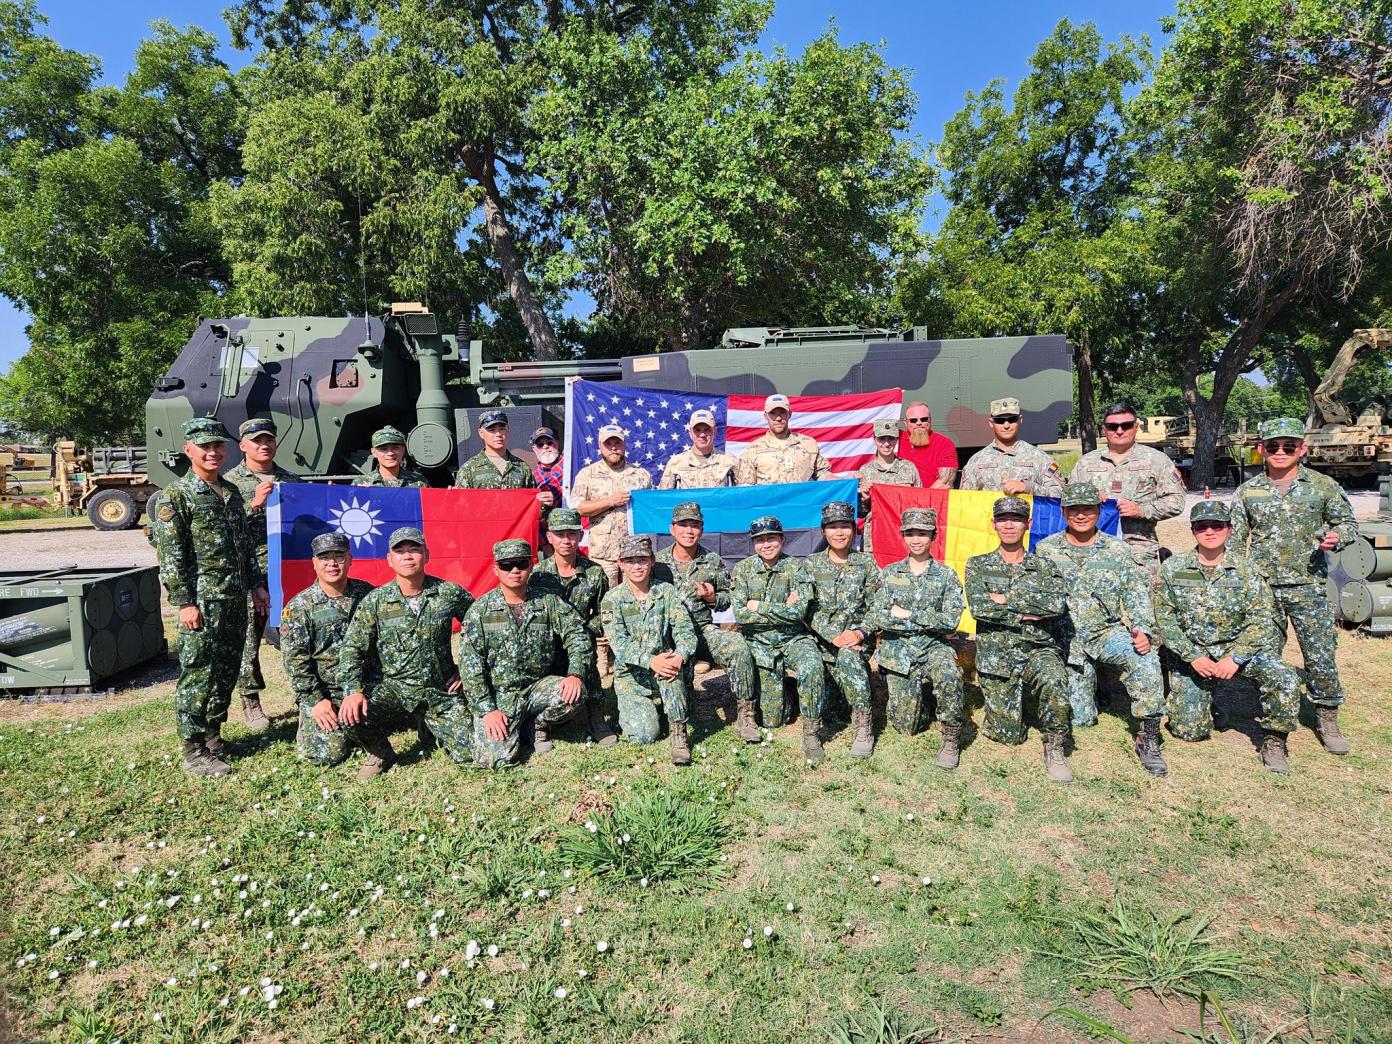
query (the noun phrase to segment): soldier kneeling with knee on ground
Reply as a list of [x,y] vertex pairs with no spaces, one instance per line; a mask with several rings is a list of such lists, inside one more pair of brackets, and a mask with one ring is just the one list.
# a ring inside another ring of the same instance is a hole
[[1208,738],[1212,729],[1212,697],[1219,684],[1240,674],[1258,688],[1262,708],[1261,762],[1270,772],[1289,773],[1287,736],[1295,727],[1299,710],[1300,680],[1296,670],[1280,659],[1280,638],[1270,625],[1275,606],[1273,594],[1253,562],[1226,547],[1232,531],[1229,505],[1205,499],[1195,504],[1189,515],[1197,549],[1171,557],[1160,567],[1155,596],[1156,621],[1164,645],[1170,688],[1167,708],[1171,733],[1191,742]]
[[930,720],[925,711],[925,688],[931,692],[942,727],[942,743],[936,763],[946,770],[956,769],[960,759],[960,731],[966,719],[963,679],[954,648],[945,639],[958,629],[965,604],[961,584],[953,570],[931,558],[930,549],[937,527],[937,514],[932,508],[913,508],[902,511],[901,529],[909,555],[885,568],[869,614],[870,625],[881,634],[877,655],[888,687],[887,719],[899,731],[913,736]]
[[353,615],[340,656],[339,685],[345,695],[337,715],[350,740],[364,748],[368,755],[357,777],[363,781],[389,770],[396,758],[388,737],[393,728],[412,726],[418,717],[455,762],[468,763],[470,742],[470,722],[467,704],[459,695],[460,677],[451,653],[452,621],[463,618],[475,600],[464,587],[426,574],[429,554],[422,531],[413,527],[399,527],[389,536],[387,562],[396,577],[366,595]]
[[615,686],[621,730],[627,740],[642,744],[654,743],[660,736],[663,716],[669,721],[672,764],[687,765],[691,762],[687,726],[692,693],[691,664],[698,642],[695,627],[677,589],[669,583],[652,583],[654,559],[649,536],[632,536],[625,538],[620,548],[619,563],[624,580],[604,596],[601,613],[604,629],[615,659]]
[[349,538],[340,532],[319,533],[311,543],[316,582],[295,596],[282,611],[280,625],[280,647],[287,678],[299,709],[299,723],[296,738],[297,754],[316,765],[327,767],[342,763],[352,750],[352,744],[338,717],[344,693],[338,687],[339,654],[352,618],[362,600],[374,589],[368,582],[348,576],[352,563]]
[[[583,713],[587,694],[583,680],[592,670],[593,645],[578,615],[556,595],[528,587],[533,564],[531,548],[524,539],[498,541],[493,547],[494,571],[500,585],[477,600],[465,616],[460,645],[461,674],[474,714],[474,759],[479,768],[510,767],[521,759],[523,728],[532,725],[533,750],[540,755],[555,749],[548,730]],[[558,642],[564,646],[567,673],[564,677],[550,673]]]

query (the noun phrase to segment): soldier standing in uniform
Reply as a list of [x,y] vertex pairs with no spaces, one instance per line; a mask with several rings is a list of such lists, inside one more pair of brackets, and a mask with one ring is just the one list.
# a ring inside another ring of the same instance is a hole
[[601,459],[581,469],[573,481],[571,499],[579,513],[590,520],[590,560],[604,569],[610,587],[619,581],[617,558],[619,545],[628,532],[628,507],[632,491],[652,488],[652,477],[644,467],[626,462],[625,431],[615,423],[601,427],[597,435]]
[[827,478],[831,471],[830,464],[822,454],[816,441],[809,436],[790,432],[791,407],[787,395],[773,394],[766,397],[763,410],[769,430],[746,447],[740,461],[736,480],[738,485],[756,485],[810,481]]
[[[600,614],[602,600],[609,587],[604,569],[579,554],[579,543],[583,530],[579,512],[571,508],[556,508],[551,513],[547,539],[553,552],[550,557],[540,560],[531,573],[530,586],[533,591],[554,593],[577,613],[597,648],[608,652],[608,642],[603,630]],[[602,706],[603,693],[599,671],[592,660],[590,672],[584,678],[587,695],[586,710],[592,739],[602,747],[613,747],[619,739],[605,721]]]
[[804,562],[813,582],[815,604],[808,626],[815,638],[829,678],[828,692],[838,690],[850,707],[855,729],[851,755],[868,758],[874,749],[869,671],[869,638],[873,631],[866,619],[870,603],[880,585],[880,572],[872,556],[851,549],[855,534],[855,508],[847,502],[833,502],[822,507],[822,532],[828,548],[810,555]]
[[692,413],[687,424],[692,446],[670,458],[665,466],[658,489],[689,488],[715,488],[735,485],[739,459],[729,454],[713,450],[716,418],[710,410],[700,409]]
[[803,752],[815,764],[825,756],[820,739],[825,689],[822,657],[814,639],[804,626],[812,605],[814,588],[804,562],[783,554],[783,528],[776,516],[763,516],[752,521],[749,529],[755,553],[737,564],[733,572],[732,601],[735,619],[742,627],[756,667],[763,723],[768,729],[782,726],[785,720],[783,677],[785,668],[793,673],[798,690],[803,728]]
[[1025,546],[1030,514],[1029,503],[1012,495],[995,500],[992,522],[1001,543],[997,551],[968,558],[965,574],[965,597],[977,624],[976,672],[986,701],[982,733],[998,743],[1019,744],[1025,740],[1023,712],[1025,699],[1035,699],[1044,736],[1044,760],[1051,782],[1068,783],[1073,779],[1065,754],[1070,714],[1065,663],[1068,588],[1054,564],[1027,551]]
[[1231,528],[1229,506],[1218,501],[1202,500],[1189,513],[1197,549],[1174,556],[1161,565],[1155,591],[1156,615],[1170,682],[1168,703],[1169,729],[1178,737],[1191,742],[1207,739],[1212,729],[1212,697],[1219,684],[1240,674],[1258,688],[1262,708],[1261,762],[1270,772],[1289,773],[1287,734],[1295,728],[1300,704],[1300,678],[1294,669],[1280,659],[1280,639],[1269,623],[1276,610],[1271,590],[1252,561],[1227,549]]
[[902,512],[901,529],[908,552],[907,557],[885,568],[868,616],[871,626],[881,634],[877,653],[888,687],[887,719],[899,731],[912,736],[926,725],[924,690],[930,688],[942,729],[942,740],[936,764],[949,771],[959,766],[961,729],[967,718],[963,681],[955,650],[946,640],[959,626],[965,605],[961,584],[953,570],[931,558],[930,549],[937,527],[937,514],[932,508],[910,508]]
[[463,764],[469,760],[471,723],[467,704],[459,694],[460,676],[451,652],[452,620],[463,619],[475,600],[463,586],[426,574],[429,554],[422,531],[414,527],[399,527],[389,537],[387,563],[396,576],[364,597],[353,616],[339,658],[339,689],[345,694],[337,716],[351,740],[368,752],[357,778],[367,780],[388,770],[396,759],[388,737],[393,726],[421,721],[454,761]]
[[1349,745],[1338,725],[1338,709],[1344,700],[1336,662],[1337,635],[1326,591],[1327,569],[1325,553],[1342,549],[1358,536],[1352,505],[1338,484],[1327,476],[1307,469],[1300,461],[1307,451],[1303,423],[1294,417],[1263,421],[1259,427],[1260,451],[1264,461],[1264,473],[1239,485],[1232,502],[1232,541],[1235,548],[1246,554],[1271,586],[1275,601],[1273,625],[1283,644],[1288,620],[1294,630],[1303,658],[1309,698],[1316,710],[1316,732],[1326,751],[1340,756],[1349,753]]
[[1059,497],[1067,529],[1041,540],[1035,552],[1055,565],[1068,586],[1071,630],[1067,667],[1073,728],[1090,727],[1097,723],[1096,684],[1098,663],[1119,667],[1138,727],[1134,748],[1142,765],[1153,775],[1163,776],[1169,772],[1160,752],[1160,719],[1164,712],[1164,694],[1149,580],[1125,542],[1097,530],[1103,496],[1090,482],[1070,482]]
[[994,436],[994,442],[971,457],[963,471],[960,488],[964,490],[998,490],[1011,495],[1023,493],[1056,497],[1062,490],[1062,478],[1057,464],[1043,451],[1019,438],[1021,415],[1019,399],[1008,397],[991,401],[989,422]]
[[[316,582],[296,595],[281,612],[280,645],[286,674],[300,711],[296,740],[297,754],[313,764],[327,768],[342,763],[351,752],[351,744],[338,719],[343,693],[338,687],[339,652],[358,604],[374,589],[367,581],[348,577],[352,562],[349,538],[340,532],[319,533],[311,543]],[[364,683],[370,689],[376,678]]]
[[898,422],[891,420],[876,420],[873,425],[876,447],[876,458],[862,466],[858,474],[858,488],[860,512],[864,522],[862,545],[866,553],[873,553],[870,486],[879,484],[920,488],[922,483],[918,468],[912,463],[896,455],[900,435]]
[[[524,727],[531,724],[534,751],[540,755],[555,749],[548,730],[580,714],[587,696],[583,679],[593,670],[590,638],[577,614],[555,594],[530,589],[531,549],[524,540],[503,540],[493,546],[494,570],[500,585],[482,596],[466,614],[460,644],[461,674],[474,714],[474,749],[476,765],[486,768],[509,767],[519,762]],[[564,648],[567,659],[565,676],[551,674],[558,641]]]
[[[479,428],[484,448],[458,468],[454,484],[455,488],[500,490],[505,489],[535,489],[537,485],[532,469],[522,460],[511,453],[508,447],[510,428],[505,410],[491,410],[480,415]],[[538,490],[536,498],[544,511],[554,506],[556,502],[553,494],[548,490]]]
[[[268,576],[268,543],[265,504],[277,482],[294,482],[297,476],[275,464],[278,431],[272,420],[252,417],[239,427],[239,445],[245,459],[226,473],[223,478],[237,486],[247,512],[248,523],[261,575]],[[264,731],[270,724],[260,704],[260,694],[266,687],[259,660],[259,650],[269,614],[251,609],[249,613],[238,684],[244,719],[247,726],[253,732]]]
[[906,405],[904,419],[906,428],[901,437],[898,452],[900,457],[913,463],[918,470],[923,486],[928,488],[951,489],[956,478],[958,466],[956,446],[949,437],[933,430],[931,410],[925,402],[917,401]]
[[1102,416],[1106,446],[1087,453],[1077,462],[1069,478],[1070,483],[1086,482],[1094,486],[1107,498],[1116,500],[1121,518],[1122,537],[1130,547],[1138,562],[1154,575],[1160,561],[1160,546],[1156,531],[1157,522],[1180,515],[1185,503],[1184,483],[1172,460],[1156,448],[1136,444],[1139,423],[1134,409],[1129,403],[1121,402],[1108,407]]
[[175,646],[181,669],[175,693],[177,730],[183,744],[183,770],[197,776],[225,776],[231,769],[220,757],[227,749],[220,735],[239,670],[245,637],[248,590],[254,610],[267,613],[269,599],[253,548],[242,498],[236,486],[218,476],[230,439],[220,422],[211,418],[195,418],[183,424],[184,452],[191,464],[188,472],[163,490],[149,530],[158,555],[160,574],[171,604],[178,609],[178,633]]
[[687,727],[692,691],[690,663],[698,643],[696,629],[677,589],[669,583],[653,583],[654,556],[648,536],[632,536],[625,538],[619,555],[624,581],[605,595],[602,604],[603,625],[615,658],[615,685],[621,729],[628,740],[641,744],[657,742],[664,717],[669,721],[672,764],[689,766],[691,759]]
[[374,465],[371,472],[354,481],[355,486],[371,486],[423,488],[429,486],[425,476],[406,463],[407,454],[404,434],[393,426],[386,426],[373,433],[371,440],[371,454],[374,459]]
[[685,502],[673,508],[671,522],[672,545],[658,552],[653,573],[654,582],[673,584],[681,596],[697,630],[698,646],[692,660],[706,660],[724,668],[737,706],[736,734],[747,743],[758,743],[761,738],[755,715],[757,681],[754,664],[748,644],[742,634],[725,630],[714,623],[713,612],[724,612],[731,607],[731,579],[719,555],[702,547],[703,515],[700,505],[694,502]]

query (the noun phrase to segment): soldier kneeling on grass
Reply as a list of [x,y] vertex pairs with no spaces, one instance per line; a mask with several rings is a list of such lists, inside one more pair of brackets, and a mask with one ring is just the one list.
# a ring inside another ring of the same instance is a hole
[[317,534],[311,544],[316,582],[295,596],[283,609],[280,624],[280,646],[286,675],[300,711],[296,740],[297,754],[316,765],[327,767],[339,764],[349,756],[353,746],[339,716],[343,693],[338,687],[339,653],[352,618],[362,600],[373,590],[371,583],[348,576],[352,563],[349,539],[340,532]]
[[621,543],[619,563],[624,580],[604,596],[601,611],[603,626],[615,659],[615,686],[621,730],[627,740],[642,744],[654,743],[660,735],[663,716],[669,721],[672,764],[687,765],[691,762],[687,725],[692,694],[691,663],[698,644],[697,631],[679,592],[671,583],[652,583],[654,557],[649,536],[629,536]]

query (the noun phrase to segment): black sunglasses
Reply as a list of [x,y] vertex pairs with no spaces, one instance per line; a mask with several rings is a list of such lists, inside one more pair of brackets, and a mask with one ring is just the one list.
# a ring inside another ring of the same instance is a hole
[[929,423],[931,418],[926,417],[918,418],[905,418],[907,424],[925,424]]
[[1021,417],[1017,414],[1015,415],[998,415],[991,418],[992,422],[996,424],[1003,424],[1018,423]]
[[1228,528],[1229,524],[1223,522],[1211,520],[1192,523],[1191,528],[1196,531],[1203,531],[1223,529]]
[[1107,430],[1117,432],[1129,431],[1136,426],[1137,422],[1134,420],[1127,422],[1104,422],[1103,427]]
[[1271,440],[1263,442],[1264,449],[1269,453],[1274,453],[1278,452],[1288,454],[1297,453],[1302,443],[1294,440]]
[[532,562],[528,559],[509,559],[498,563],[499,570],[503,572],[518,571],[528,571],[532,566]]

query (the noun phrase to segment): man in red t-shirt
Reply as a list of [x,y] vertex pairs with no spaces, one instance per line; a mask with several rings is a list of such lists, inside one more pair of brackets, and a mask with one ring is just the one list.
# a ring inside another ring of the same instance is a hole
[[933,430],[931,412],[926,403],[913,401],[905,409],[905,431],[900,434],[899,456],[912,462],[918,469],[924,488],[950,489],[954,485],[958,468],[957,449],[950,438]]

